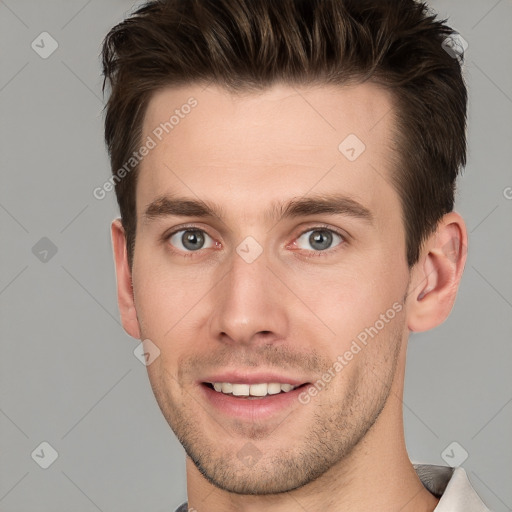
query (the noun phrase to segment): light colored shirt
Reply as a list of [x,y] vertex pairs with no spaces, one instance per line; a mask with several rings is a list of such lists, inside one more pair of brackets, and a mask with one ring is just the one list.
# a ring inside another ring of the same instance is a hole
[[413,464],[415,470],[424,486],[434,495],[440,499],[440,500],[434,512],[490,512],[472,487],[465,471],[462,467],[453,468],[442,466],[422,464]]
[[[471,485],[464,469],[460,467],[456,468],[442,466],[422,464],[413,464],[415,470],[419,478],[425,487],[435,496],[441,499],[433,512],[491,512],[481,500]],[[189,512],[187,503],[183,503],[175,512]]]

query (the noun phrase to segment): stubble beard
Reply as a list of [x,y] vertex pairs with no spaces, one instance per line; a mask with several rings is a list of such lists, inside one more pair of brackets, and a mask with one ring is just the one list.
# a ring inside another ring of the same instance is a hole
[[[277,449],[274,441],[271,449],[265,449],[265,439],[277,433],[287,439],[284,429],[293,427],[296,423],[284,420],[281,425],[274,426],[240,423],[234,425],[233,434],[219,424],[215,425],[215,430],[223,435],[215,439],[213,435],[205,430],[205,422],[197,419],[187,404],[199,406],[195,400],[189,396],[180,401],[172,397],[161,372],[157,385],[151,384],[159,406],[169,425],[183,446],[186,453],[206,480],[218,488],[235,494],[252,495],[267,495],[288,492],[306,485],[318,479],[336,465],[342,465],[376,422],[388,399],[396,371],[401,344],[403,322],[398,321],[394,326],[389,325],[388,339],[373,339],[372,343],[387,344],[387,352],[376,361],[360,360],[345,386],[343,399],[339,400],[336,395],[336,379],[344,379],[343,372],[339,375],[307,405],[300,404],[299,407],[315,407],[314,413],[309,415],[301,439],[292,445]],[[239,455],[241,448],[247,444],[254,445],[261,455],[253,464],[247,465]],[[329,393],[329,400],[321,401],[322,395]]]

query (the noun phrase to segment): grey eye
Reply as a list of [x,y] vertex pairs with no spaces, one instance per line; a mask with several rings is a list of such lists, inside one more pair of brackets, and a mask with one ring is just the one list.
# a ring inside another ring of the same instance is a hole
[[[338,241],[337,245],[343,241],[342,237],[333,231],[326,229],[320,229],[316,228],[305,232],[297,239],[297,246],[302,249],[311,250],[311,248],[316,251],[323,251],[331,248],[333,242],[337,237]],[[310,247],[301,246],[301,240],[306,242]]]
[[204,231],[195,229],[186,229],[175,232],[169,239],[170,244],[183,251],[196,251],[205,248],[213,247],[213,241]]

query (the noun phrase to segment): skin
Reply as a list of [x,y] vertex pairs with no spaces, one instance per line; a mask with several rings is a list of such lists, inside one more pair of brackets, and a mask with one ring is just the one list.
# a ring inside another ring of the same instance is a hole
[[[137,232],[132,270],[127,263],[125,235],[119,218],[111,224],[118,285],[118,299],[124,329],[136,339],[151,339],[161,353],[147,368],[152,388],[164,416],[186,449],[188,505],[199,512],[320,510],[325,511],[433,511],[439,501],[423,487],[408,458],[403,433],[402,402],[408,333],[427,330],[443,323],[452,308],[465,262],[466,228],[462,218],[453,211],[442,218],[435,233],[424,243],[418,264],[408,269],[400,198],[390,183],[395,154],[392,142],[393,98],[380,87],[368,83],[349,87],[314,86],[298,88],[280,83],[260,94],[234,95],[217,86],[162,89],[151,98],[143,125],[144,139],[192,95],[199,103],[141,162],[137,191]],[[308,382],[316,382],[350,346],[357,335],[373,324],[396,302],[403,307],[314,398],[304,405],[298,402],[264,421],[229,418],[211,406],[200,393],[198,378],[229,369],[270,370]],[[354,199],[371,212],[372,222],[344,214],[319,214],[295,218],[269,218],[267,213],[274,202],[337,192]],[[218,203],[224,209],[219,217],[201,218],[170,215],[145,219],[146,206],[165,193]],[[171,240],[164,236],[184,225],[205,231],[206,247],[192,252],[179,243],[181,234]],[[317,226],[343,233],[323,252],[307,238]],[[349,134],[355,134],[367,147],[352,163],[337,148]],[[264,252],[249,264],[235,250],[248,235],[254,238]],[[257,462],[249,466],[238,455],[248,444]]]

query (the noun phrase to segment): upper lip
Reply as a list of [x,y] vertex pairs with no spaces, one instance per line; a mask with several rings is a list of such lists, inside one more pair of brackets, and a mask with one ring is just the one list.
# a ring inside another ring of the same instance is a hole
[[252,373],[236,370],[210,375],[200,380],[200,382],[217,383],[247,384],[268,383],[279,383],[283,384],[287,383],[297,387],[307,382],[308,381],[295,378],[281,374],[277,374],[272,372],[264,372]]

